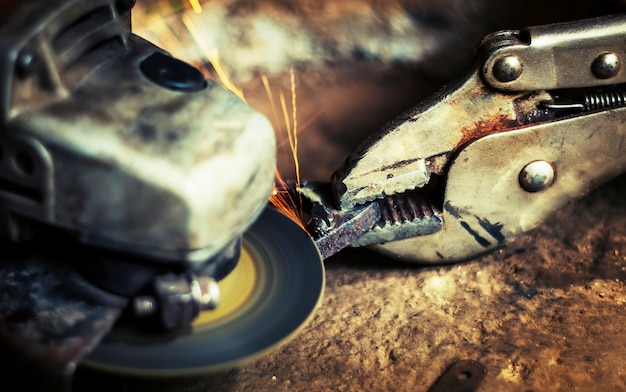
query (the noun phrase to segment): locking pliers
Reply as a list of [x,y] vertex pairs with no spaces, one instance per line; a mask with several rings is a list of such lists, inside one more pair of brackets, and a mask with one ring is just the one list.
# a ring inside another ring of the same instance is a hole
[[605,17],[494,33],[482,39],[471,71],[458,82],[451,84],[389,123],[377,134],[359,147],[334,174],[323,192],[318,185],[303,184],[301,192],[313,200],[309,229],[326,258],[346,246],[371,246],[385,254],[402,260],[435,263],[462,261],[504,245],[508,241],[536,226],[558,209],[626,170],[626,70],[622,65],[626,58],[626,15]]

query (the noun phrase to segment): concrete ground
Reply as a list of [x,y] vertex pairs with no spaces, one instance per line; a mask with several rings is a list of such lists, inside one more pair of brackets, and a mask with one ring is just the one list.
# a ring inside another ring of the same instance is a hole
[[323,303],[308,326],[294,339],[275,352],[229,371],[190,378],[158,380],[132,379],[82,370],[78,373],[75,391],[211,391],[426,391],[448,365],[459,359],[471,359],[481,362],[488,371],[479,391],[579,390],[584,391],[626,390],[626,311],[626,209],[623,202],[626,198],[626,177],[621,177],[587,197],[566,207],[543,225],[501,250],[464,264],[433,267],[422,267],[397,263],[366,250],[348,250],[326,261],[327,282]]

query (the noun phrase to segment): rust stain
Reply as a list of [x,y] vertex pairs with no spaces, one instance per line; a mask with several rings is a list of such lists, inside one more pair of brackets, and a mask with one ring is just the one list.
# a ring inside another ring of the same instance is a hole
[[500,133],[514,129],[520,126],[519,122],[517,120],[511,119],[502,114],[488,119],[482,119],[475,123],[473,127],[461,128],[462,137],[457,145],[455,149],[470,142],[490,134]]

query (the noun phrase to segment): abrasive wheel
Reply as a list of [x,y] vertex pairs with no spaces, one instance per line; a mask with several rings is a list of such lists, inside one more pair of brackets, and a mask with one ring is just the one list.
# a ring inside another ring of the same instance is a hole
[[203,312],[186,330],[165,334],[149,334],[119,327],[110,332],[83,362],[87,367],[128,375],[153,376],[171,376],[195,374],[230,367],[274,349],[286,341],[304,326],[321,300],[325,279],[322,261],[318,251],[311,239],[295,222],[272,208],[267,208],[243,238],[242,255],[236,268],[219,283],[222,295],[222,302],[216,310]]

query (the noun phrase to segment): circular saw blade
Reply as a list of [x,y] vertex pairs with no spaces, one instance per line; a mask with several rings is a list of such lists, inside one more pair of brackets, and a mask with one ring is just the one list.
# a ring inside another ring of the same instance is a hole
[[276,348],[284,343],[304,326],[321,300],[325,280],[323,264],[319,252],[309,236],[290,219],[272,208],[267,208],[256,222],[243,237],[242,256],[236,268],[219,283],[222,294],[222,302],[216,310],[203,312],[188,329],[166,334],[150,334],[122,328],[114,328],[82,363],[88,367],[120,374],[156,377],[194,374],[226,368],[257,357]]

